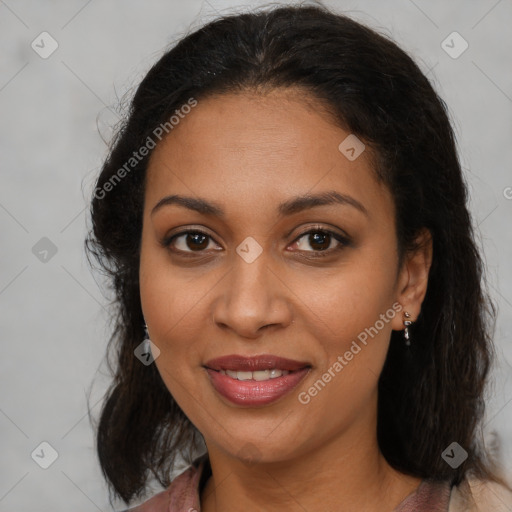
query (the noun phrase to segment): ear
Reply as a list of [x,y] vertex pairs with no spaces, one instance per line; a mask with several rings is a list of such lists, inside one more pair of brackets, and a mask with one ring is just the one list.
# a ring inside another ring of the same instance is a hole
[[408,312],[410,315],[410,321],[415,322],[421,311],[421,306],[427,291],[428,278],[432,260],[433,247],[432,236],[429,230],[425,228],[420,231],[416,239],[416,249],[406,254],[397,280],[396,291],[396,301],[400,303],[403,308],[401,314],[397,315],[393,318],[392,325],[392,330],[404,330],[403,317],[403,312]]

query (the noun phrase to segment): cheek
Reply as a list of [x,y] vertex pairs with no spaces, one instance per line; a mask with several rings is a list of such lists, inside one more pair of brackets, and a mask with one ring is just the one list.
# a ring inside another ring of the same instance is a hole
[[208,297],[208,291],[214,286],[220,275],[217,270],[209,271],[200,267],[185,269],[178,269],[172,263],[170,255],[165,249],[148,247],[142,251],[140,269],[140,290],[142,306],[146,320],[151,329],[152,336],[163,343],[168,338],[174,338],[177,331],[187,327],[205,304]]
[[[367,414],[373,405],[379,377],[387,355],[391,330],[391,321],[395,313],[388,301],[382,301],[370,294],[369,298],[360,291],[352,293],[346,290],[332,293],[330,302],[324,295],[325,304],[317,300],[316,307],[325,312],[321,321],[314,315],[310,314],[309,336],[316,340],[317,354],[322,353],[317,359],[318,366],[297,392],[297,400],[308,413],[308,421],[322,426],[317,428],[326,432],[335,432],[343,425],[351,424],[358,416]],[[333,417],[332,413],[333,407],[340,411],[339,416]]]
[[[305,389],[324,376],[329,389],[317,403],[328,404],[328,396],[344,394],[346,400],[361,404],[373,392],[384,363],[387,353],[392,326],[391,322],[397,313],[392,307],[394,300],[394,278],[392,262],[375,261],[372,257],[359,257],[321,278],[304,278],[295,280],[294,293],[302,298],[298,315],[307,333],[307,337],[315,341],[318,370],[307,385]],[[319,389],[323,389],[320,382]]]
[[172,264],[169,256],[165,250],[157,249],[141,253],[140,289],[142,306],[149,328],[152,342],[156,344],[160,350],[160,354],[155,363],[167,388],[183,410],[187,413],[203,400],[202,395],[204,389],[197,383],[204,370],[201,367],[211,339],[211,299],[216,292],[216,286],[221,283],[226,270],[196,267],[188,269],[178,268]]
[[382,260],[374,261],[370,258],[365,260],[357,255],[353,259],[359,261],[350,261],[330,272],[321,275],[312,273],[303,273],[300,278],[296,275],[289,277],[294,294],[300,299],[303,314],[307,317],[312,326],[316,325],[327,338],[346,341],[355,337],[366,328],[374,325],[380,315],[386,312],[392,305],[395,293],[392,266],[387,266]]
[[152,342],[156,344],[160,350],[160,354],[155,363],[168,390],[185,413],[189,416],[194,417],[193,411],[198,407],[206,407],[206,399],[202,398],[203,389],[197,384],[200,368],[208,340],[205,334],[205,325],[208,318],[207,305],[208,291],[214,283],[208,286],[209,280],[197,278],[188,279],[180,278],[180,273],[172,272],[167,268],[154,264],[144,274],[144,282],[141,282],[141,293]]

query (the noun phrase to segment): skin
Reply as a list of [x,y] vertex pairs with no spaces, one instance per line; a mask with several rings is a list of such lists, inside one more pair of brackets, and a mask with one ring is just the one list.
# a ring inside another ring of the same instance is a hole
[[[426,292],[432,249],[429,233],[421,233],[422,248],[408,256],[399,270],[393,199],[388,189],[376,180],[367,151],[351,162],[337,148],[350,133],[335,125],[311,97],[306,103],[302,91],[282,89],[263,94],[248,92],[204,98],[155,149],[149,163],[145,195],[140,270],[141,303],[151,339],[162,350],[155,362],[167,388],[206,441],[213,473],[201,495],[201,509],[207,512],[245,510],[335,511],[356,512],[391,511],[420,485],[421,480],[399,473],[386,463],[377,443],[377,385],[389,345],[391,330],[403,330],[403,313],[396,314],[307,405],[298,401],[298,394],[309,389],[365,329],[373,325],[396,302],[416,320]],[[311,363],[312,369],[296,389],[273,404],[255,407],[238,407],[216,393],[203,366],[211,358],[231,354],[254,355],[268,353]],[[351,196],[365,207],[367,214],[352,206],[336,204],[317,206],[282,217],[277,215],[277,205],[302,194],[332,191]],[[199,197],[218,204],[225,212],[224,218],[197,212],[176,204],[164,206],[151,215],[151,211],[163,197],[172,194]],[[305,233],[316,226],[350,236],[349,246],[327,237],[323,247],[342,248],[323,258],[313,259],[320,246]],[[249,235],[262,247],[262,254],[249,264],[234,250]],[[182,235],[166,248],[159,243],[166,236],[195,228],[206,232],[211,238],[195,241]],[[171,251],[172,246],[193,255],[190,259]]]

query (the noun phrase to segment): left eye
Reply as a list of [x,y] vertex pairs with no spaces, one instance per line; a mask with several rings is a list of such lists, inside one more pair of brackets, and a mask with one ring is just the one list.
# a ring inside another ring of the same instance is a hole
[[[324,230],[312,230],[302,234],[299,238],[297,238],[293,245],[295,245],[298,250],[307,252],[320,252],[325,251],[330,252],[339,249],[343,246],[348,244],[348,240],[339,234]],[[313,251],[307,249],[308,245],[313,248]]]

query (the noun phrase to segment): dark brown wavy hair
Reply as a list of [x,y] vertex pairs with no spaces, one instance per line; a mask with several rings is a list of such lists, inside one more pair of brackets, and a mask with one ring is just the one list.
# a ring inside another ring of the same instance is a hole
[[[467,205],[467,192],[456,150],[455,139],[446,106],[412,58],[386,36],[320,6],[279,7],[218,18],[180,40],[153,65],[137,89],[124,122],[118,130],[96,184],[90,210],[92,225],[84,243],[89,263],[105,274],[116,299],[111,302],[113,330],[106,353],[115,350],[116,367],[109,365],[113,379],[105,398],[97,427],[97,450],[102,471],[112,492],[126,503],[144,494],[150,472],[166,488],[178,456],[188,461],[204,440],[174,400],[154,364],[145,367],[133,354],[145,336],[139,286],[139,260],[146,167],[152,151],[132,165],[120,180],[118,172],[155,131],[193,97],[199,102],[208,95],[292,87],[304,90],[304,102],[311,98],[324,104],[339,125],[363,140],[373,155],[376,178],[386,184],[394,197],[400,260],[414,247],[415,237],[423,227],[431,231],[433,242],[433,259],[421,314],[411,328],[412,347],[405,349],[401,332],[392,332],[388,355],[379,381],[378,438],[381,451],[391,466],[406,474],[460,483],[469,471],[477,477],[504,483],[498,468],[484,448],[481,432],[487,376],[492,363],[495,308],[483,287],[483,263],[478,251]],[[454,440],[468,452],[468,458],[455,470],[442,459],[441,454]]]

